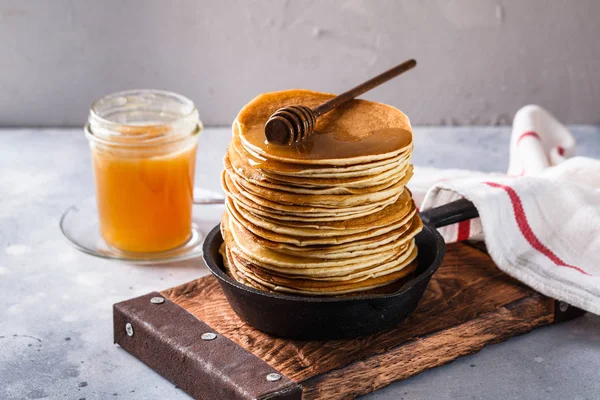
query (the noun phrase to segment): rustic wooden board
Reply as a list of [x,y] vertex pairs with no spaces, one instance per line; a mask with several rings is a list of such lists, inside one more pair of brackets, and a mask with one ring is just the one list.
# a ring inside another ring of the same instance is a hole
[[443,264],[433,278],[418,308],[409,319],[395,329],[363,338],[331,341],[293,341],[271,337],[244,324],[230,308],[214,277],[206,277],[166,290],[162,294],[219,332],[302,386],[302,399],[345,399],[368,393],[431,368],[447,363],[461,356],[477,352],[485,345],[503,341],[511,337],[554,322],[555,301],[545,297],[509,277],[496,268],[489,256],[482,250],[463,244],[454,244],[449,247]]

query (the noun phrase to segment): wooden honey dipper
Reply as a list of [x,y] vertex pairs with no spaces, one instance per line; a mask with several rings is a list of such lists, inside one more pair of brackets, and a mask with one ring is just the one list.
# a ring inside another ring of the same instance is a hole
[[302,105],[292,106],[288,106],[278,109],[269,119],[265,125],[265,134],[268,142],[283,145],[291,145],[294,143],[298,143],[313,134],[317,118],[339,106],[403,73],[416,66],[416,60],[410,59],[367,81],[337,96],[313,109]]

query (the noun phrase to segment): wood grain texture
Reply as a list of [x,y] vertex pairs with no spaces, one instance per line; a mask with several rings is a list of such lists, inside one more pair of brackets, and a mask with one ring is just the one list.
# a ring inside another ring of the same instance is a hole
[[[554,300],[538,295],[519,300],[507,306],[456,326],[400,345],[383,353],[372,356],[302,382],[303,390],[303,399],[351,399],[357,396],[366,394],[386,386],[395,381],[405,379],[431,368],[446,364],[459,357],[477,352],[487,345],[503,341],[513,336],[531,331],[536,327],[552,323]],[[340,391],[340,386],[344,388],[343,392]]]
[[[348,398],[369,392],[432,367],[444,364],[458,357],[478,351],[486,344],[500,341],[551,322],[553,317],[553,302],[509,277],[496,268],[488,255],[479,249],[461,244],[449,245],[444,263],[433,277],[423,298],[417,309],[404,323],[392,330],[357,339],[326,341],[293,341],[274,338],[245,325],[230,308],[215,279],[211,275],[165,291],[164,295],[221,333],[268,363],[291,379],[303,385],[306,399],[326,399]],[[340,391],[342,380],[344,389]]]

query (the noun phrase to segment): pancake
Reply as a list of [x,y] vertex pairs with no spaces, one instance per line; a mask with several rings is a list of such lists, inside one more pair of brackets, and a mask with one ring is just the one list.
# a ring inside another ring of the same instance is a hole
[[402,240],[395,241],[393,246],[388,248],[387,250],[364,256],[347,259],[334,259],[307,257],[302,257],[298,255],[291,255],[280,253],[269,248],[261,245],[252,240],[252,235],[233,220],[228,218],[223,221],[224,231],[224,238],[226,245],[236,251],[244,254],[244,257],[259,265],[271,270],[288,269],[302,269],[294,274],[302,274],[312,269],[316,269],[340,267],[346,267],[354,269],[355,265],[364,266],[375,265],[399,255],[405,248],[406,243],[413,237],[412,232],[405,234]]
[[384,248],[366,255],[341,258],[323,257],[313,254],[310,258],[305,254],[285,254],[254,242],[251,234],[231,220],[223,221],[223,234],[226,245],[241,257],[268,270],[282,272],[293,275],[310,276],[338,276],[344,272],[361,270],[381,264],[387,260],[394,260],[410,250],[414,243],[413,239],[418,231],[417,227],[407,230],[397,239]]
[[377,191],[357,194],[311,194],[291,193],[267,188],[254,184],[249,181],[242,179],[237,174],[229,174],[226,170],[224,173],[240,191],[254,195],[268,201],[280,204],[321,207],[326,208],[346,208],[361,205],[374,203],[388,199],[402,193],[406,184],[409,180],[413,173],[412,166],[409,166],[405,174],[398,177],[399,179],[390,186],[384,187],[379,187]]
[[266,176],[261,179],[252,179],[237,172],[231,165],[228,158],[224,159],[225,172],[229,174],[235,182],[245,181],[256,187],[268,191],[274,191],[295,194],[328,195],[355,195],[373,193],[379,192],[400,182],[411,168],[408,164],[389,171],[384,174],[386,176],[376,176],[365,179],[358,185],[351,184],[349,185],[342,184],[336,185],[311,185],[307,184],[300,186],[285,184],[279,180],[266,177]]
[[344,179],[308,179],[298,180],[298,184],[291,184],[286,179],[258,172],[251,173],[247,166],[235,165],[228,153],[224,159],[224,166],[227,173],[236,176],[253,184],[268,189],[301,194],[355,194],[372,193],[388,187],[401,180],[409,168],[408,162],[400,163],[385,171],[372,176]]
[[304,222],[283,222],[267,217],[257,217],[241,207],[239,209],[233,200],[229,199],[226,200],[226,207],[229,214],[240,220],[244,220],[253,225],[278,233],[307,237],[312,236],[316,237],[331,236],[340,236],[352,234],[392,225],[406,216],[414,209],[414,205],[408,191],[404,191],[396,202],[388,206],[377,212],[361,217],[340,221],[333,221],[326,223]]
[[224,243],[220,250],[227,273],[238,282],[258,290],[304,295],[343,296],[359,293],[388,293],[399,288],[404,280],[416,270],[418,250],[414,239],[423,227],[410,191],[405,187],[414,172],[410,160],[413,148],[411,127],[407,117],[397,109],[383,104],[359,100],[354,100],[318,119],[314,135],[299,144],[283,146],[266,143],[263,126],[271,114],[284,105],[302,104],[311,107],[330,99],[332,95],[303,90],[290,90],[259,95],[242,109],[232,127],[233,136],[225,155],[221,182],[227,196],[221,227]]
[[332,286],[339,284],[358,283],[369,279],[391,274],[401,270],[410,264],[415,258],[417,254],[415,248],[414,243],[411,243],[403,254],[386,260],[381,263],[375,265],[354,270],[350,272],[340,269],[336,275],[327,270],[327,274],[310,276],[295,274],[289,274],[284,271],[276,271],[265,269],[243,258],[233,249],[232,254],[239,264],[238,268],[248,276],[253,275],[261,277],[267,281],[281,285],[300,287],[308,287],[312,286],[319,287]]
[[333,166],[309,164],[296,164],[279,162],[258,157],[244,148],[240,141],[239,136],[234,128],[234,134],[229,146],[226,154],[241,167],[247,167],[251,173],[259,172],[268,175],[278,176],[293,183],[295,179],[304,178],[344,179],[369,176],[381,172],[394,166],[399,162],[410,159],[412,149],[412,145],[396,156],[381,160],[360,164],[345,166]]
[[350,213],[340,213],[327,215],[323,215],[315,213],[303,215],[294,214],[273,210],[258,208],[254,205],[249,204],[243,201],[236,201],[236,207],[245,209],[246,211],[254,214],[258,217],[264,217],[276,219],[285,225],[288,222],[309,222],[307,223],[342,221],[368,215],[379,211],[387,206],[387,204],[385,204],[364,210]]
[[287,163],[329,165],[353,165],[390,158],[401,153],[412,145],[412,132],[408,117],[394,107],[364,100],[352,100],[319,118],[315,126],[315,133],[301,143],[294,146],[281,146],[265,142],[264,126],[270,116],[277,110],[285,106],[298,105],[314,107],[336,96],[301,89],[260,94],[241,109],[234,123],[243,146],[249,151],[267,159]]
[[[355,293],[367,291],[375,288],[388,285],[401,279],[415,271],[417,265],[414,260],[409,262],[404,268],[386,275],[366,279],[362,281],[353,283],[333,283],[325,287],[319,286],[313,281],[300,281],[295,285],[286,286],[268,281],[262,277],[247,271],[241,270],[246,278],[253,281],[259,285],[264,286],[276,292],[308,295],[315,296],[328,296]],[[233,264],[239,271],[243,266],[235,256],[232,256]]]
[[[332,236],[301,236],[289,234],[278,233],[251,223],[240,214],[234,211],[233,218],[239,223],[257,236],[273,242],[292,244],[297,246],[330,245],[350,243],[384,234],[400,228],[410,221],[416,213],[416,208],[413,203],[411,209],[402,219],[395,219],[393,223],[389,225],[375,228],[371,230],[348,234]],[[228,212],[233,210],[228,209]]]
[[412,237],[416,235],[422,228],[422,222],[418,216],[414,215],[411,220],[401,227],[388,233],[374,237],[369,237],[363,240],[355,241],[347,244],[331,245],[317,245],[300,247],[292,245],[272,242],[258,237],[235,221],[232,223],[235,225],[233,229],[241,230],[247,235],[251,235],[250,240],[258,245],[275,251],[281,254],[285,254],[297,257],[301,257],[325,259],[343,259],[352,260],[358,256],[373,254],[391,249],[397,247],[406,241],[407,236]]
[[[393,293],[400,289],[407,279],[411,277],[417,265],[416,261],[414,261],[403,270],[406,275],[391,282],[385,285],[359,291],[333,294],[329,296],[349,296],[359,294],[386,294]],[[241,271],[237,270],[233,264],[231,253],[224,244],[220,247],[219,251],[222,255],[224,264],[228,273],[242,284],[261,291],[276,293],[276,291],[253,280],[247,278]],[[288,291],[288,293],[297,294],[305,294],[310,295],[313,293],[299,293],[292,291]]]
[[226,272],[236,280],[241,283],[247,286],[260,290],[265,291],[272,292],[271,289],[254,281],[250,279],[247,279],[245,275],[235,268],[232,258],[231,253],[223,243],[219,249],[219,253],[221,254],[225,268]]
[[397,200],[401,193],[395,194],[391,197],[378,202],[342,208],[305,205],[286,204],[270,201],[254,194],[246,191],[235,184],[229,177],[227,173],[222,173],[222,186],[226,193],[238,201],[245,202],[256,207],[261,207],[266,210],[280,211],[285,213],[301,215],[306,214],[324,216],[350,215],[373,209],[379,206],[391,204]]
[[384,274],[397,269],[406,263],[406,260],[410,258],[415,250],[415,246],[414,241],[409,241],[405,246],[401,246],[398,250],[389,257],[381,258],[374,258],[363,264],[359,263],[353,264],[341,264],[337,266],[318,267],[310,268],[286,268],[262,262],[258,262],[250,258],[236,246],[229,249],[241,260],[258,267],[275,275],[295,278],[300,279],[338,281],[342,282],[348,279],[353,279],[361,277],[379,275]]

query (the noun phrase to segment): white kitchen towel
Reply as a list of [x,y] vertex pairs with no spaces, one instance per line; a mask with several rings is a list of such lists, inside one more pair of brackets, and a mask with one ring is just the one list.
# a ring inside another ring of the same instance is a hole
[[491,256],[500,269],[543,294],[568,303],[596,314],[600,314],[600,160],[580,157],[569,158],[574,152],[575,141],[569,131],[544,109],[532,105],[522,108],[516,115],[513,123],[508,174],[486,174],[473,171],[418,168],[410,185],[420,209],[435,207],[463,197],[473,201],[481,218],[439,229],[447,242],[483,239]]

